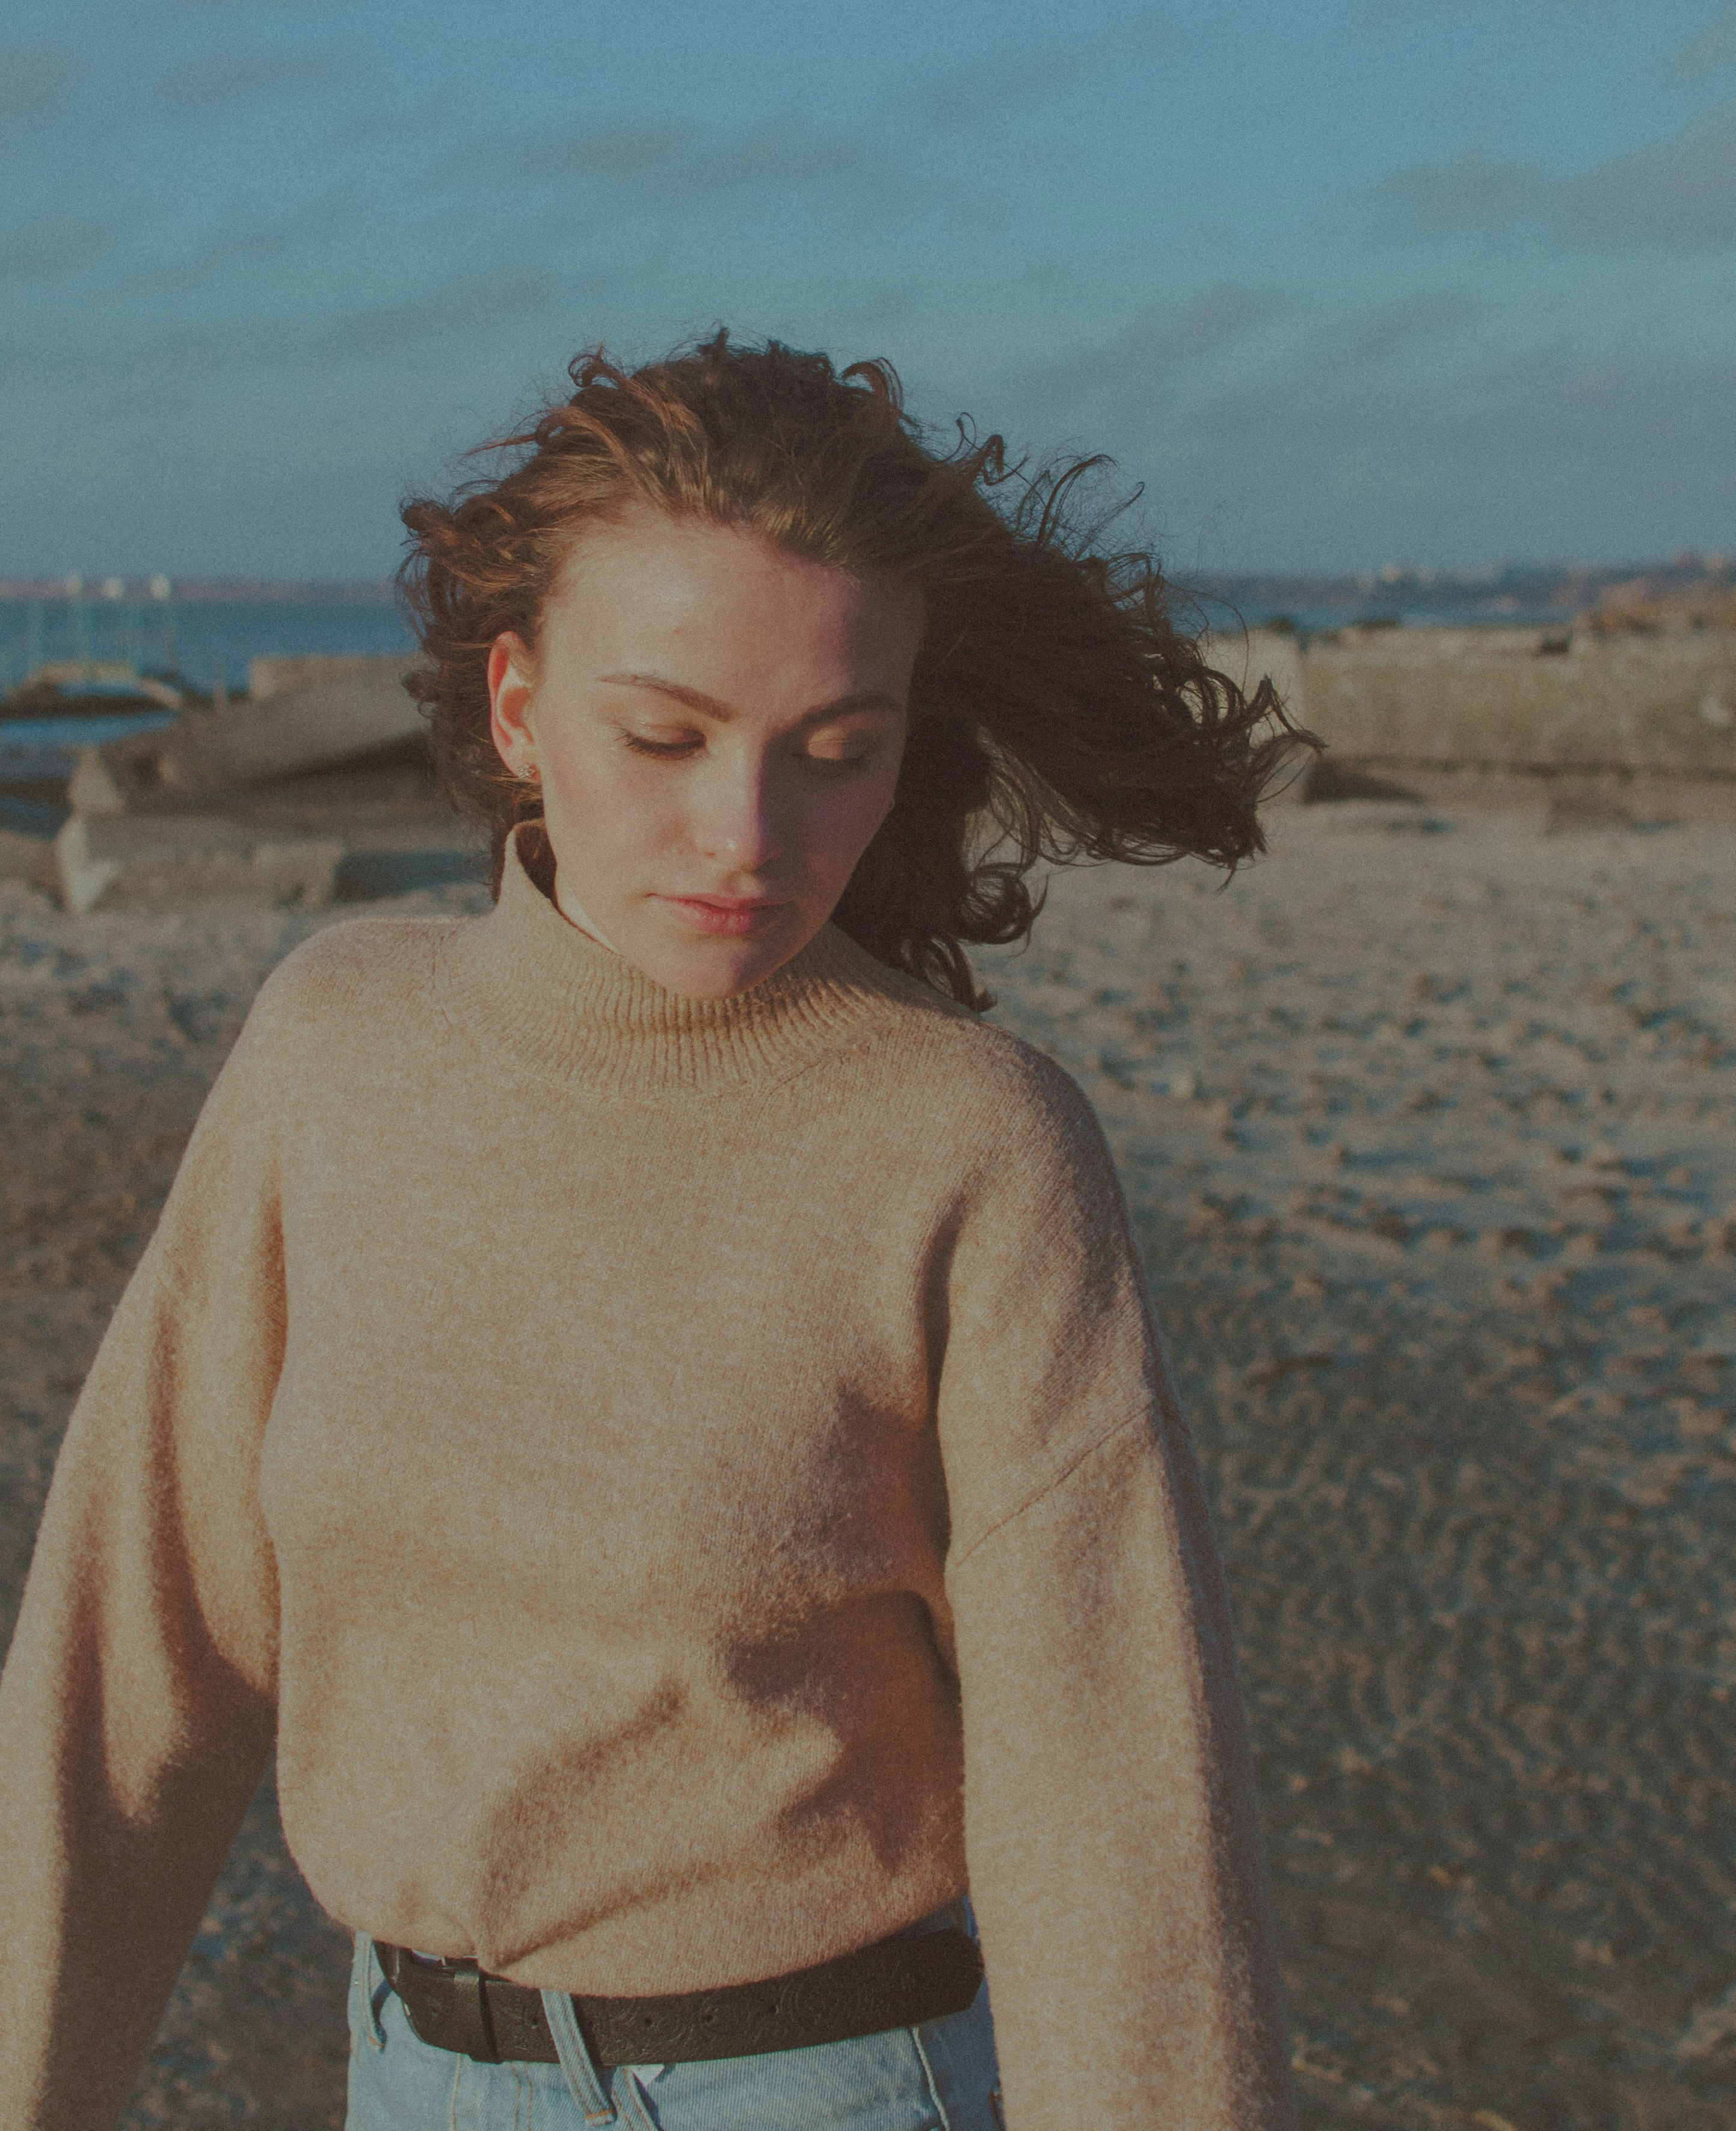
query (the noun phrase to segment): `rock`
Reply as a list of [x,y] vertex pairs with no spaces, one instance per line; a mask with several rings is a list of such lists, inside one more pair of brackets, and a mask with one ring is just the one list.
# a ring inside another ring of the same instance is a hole
[[1544,832],[1551,835],[1576,831],[1632,828],[1634,820],[1627,805],[1610,790],[1595,786],[1563,784],[1550,790],[1545,816]]
[[185,715],[173,726],[127,736],[92,751],[99,760],[79,764],[72,803],[81,812],[170,810],[191,799],[268,783],[366,759],[419,741],[425,730],[421,710],[402,687],[409,659],[385,658],[344,663],[343,670],[235,711]]
[[266,907],[323,905],[333,900],[345,846],[335,836],[285,836],[214,816],[93,816],[75,814],[63,828],[54,847],[62,898],[68,910],[81,913],[92,911],[175,907],[191,902],[222,901]]
[[46,839],[20,834],[12,830],[0,828],[0,879],[44,888],[51,887],[55,879],[52,844]]
[[1365,796],[1358,792],[1332,795],[1332,804],[1321,807],[1316,818],[1319,827],[1341,833],[1403,834],[1439,834],[1450,826],[1444,817],[1424,810],[1410,795],[1392,797]]
[[1420,795],[1402,785],[1327,757],[1314,759],[1301,781],[1300,800],[1306,806],[1348,801],[1373,801],[1421,805]]
[[57,884],[64,905],[72,912],[176,908],[189,903],[222,902],[258,907],[315,907],[481,879],[482,855],[473,832],[448,813],[330,808],[303,812],[237,807],[224,812],[71,816],[53,846]]

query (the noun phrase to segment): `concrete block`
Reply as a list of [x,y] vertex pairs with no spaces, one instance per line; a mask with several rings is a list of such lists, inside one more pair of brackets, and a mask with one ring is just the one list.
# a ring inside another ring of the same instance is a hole
[[336,836],[291,833],[211,816],[74,816],[66,822],[53,845],[60,896],[67,909],[80,913],[99,910],[174,908],[194,903],[218,901],[259,907],[319,906],[333,901],[346,849]]
[[[134,666],[123,661],[72,660],[50,662],[33,668],[22,686],[27,692],[40,687],[53,692],[75,694],[93,687],[123,687],[130,696],[145,698],[173,711],[183,708],[184,692],[172,683],[139,673]],[[41,706],[44,716],[55,715],[52,694]]]
[[1554,783],[1548,793],[1544,819],[1544,832],[1552,836],[1584,831],[1604,831],[1634,826],[1634,817],[1629,807],[1619,796],[1600,785],[1571,779]]
[[75,813],[93,816],[111,816],[127,812],[131,794],[101,748],[84,747],[78,749],[76,765],[68,785],[67,802]]
[[0,881],[20,882],[52,892],[57,884],[52,842],[49,839],[26,835],[0,826]]
[[138,811],[262,784],[380,754],[419,737],[426,730],[419,706],[404,692],[402,682],[411,660],[354,661],[354,668],[230,711],[187,713],[173,726],[116,740],[98,749],[108,791],[101,806]]
[[1461,768],[1549,774],[1638,773],[1688,781],[1736,782],[1736,632],[1710,630],[1657,635],[1398,628],[1311,642],[1300,663],[1303,721],[1336,750],[1368,766]]
[[1299,781],[1298,797],[1302,803],[1313,805],[1362,801],[1420,804],[1422,794],[1390,779],[1377,777],[1343,763],[1335,753],[1313,758]]
[[1227,675],[1246,695],[1252,695],[1262,678],[1270,678],[1288,714],[1295,723],[1305,724],[1303,656],[1298,637],[1287,632],[1256,629],[1244,632],[1226,631],[1208,635],[1202,646],[1210,665]]
[[337,680],[383,676],[395,682],[413,662],[407,654],[308,654],[257,657],[250,661],[248,670],[248,696],[254,705]]

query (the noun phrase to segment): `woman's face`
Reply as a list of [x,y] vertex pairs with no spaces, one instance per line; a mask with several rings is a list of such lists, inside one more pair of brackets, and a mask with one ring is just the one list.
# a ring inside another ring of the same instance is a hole
[[824,926],[892,802],[905,738],[908,693],[924,623],[920,593],[894,581],[863,580],[787,553],[756,534],[635,507],[580,534],[548,601],[536,654],[514,634],[496,639],[489,663],[493,740],[509,769],[538,769],[560,891],[618,951],[664,987],[693,997],[725,997],[744,990],[799,952]]

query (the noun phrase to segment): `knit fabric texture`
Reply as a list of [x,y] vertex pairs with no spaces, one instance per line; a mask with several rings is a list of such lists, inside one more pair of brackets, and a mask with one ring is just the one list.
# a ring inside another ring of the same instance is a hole
[[969,1889],[985,1953],[1010,2131],[1261,2131],[1289,2121],[1285,2063],[1227,1609],[1193,1451],[1156,1335],[1117,1178],[1087,1099],[1043,1055],[877,962],[833,927],[746,994],[712,1001],[675,995],[564,921],[511,854],[500,905],[482,919],[366,918],[322,931],[269,979],[203,1110],[156,1231],[103,1339],[59,1459],[0,1693],[0,2114],[7,2131],[110,2131],[274,1745],[285,1836],[318,1900],[340,1923],[533,1985],[608,1996],[681,1991],[781,1975],[877,1940]]

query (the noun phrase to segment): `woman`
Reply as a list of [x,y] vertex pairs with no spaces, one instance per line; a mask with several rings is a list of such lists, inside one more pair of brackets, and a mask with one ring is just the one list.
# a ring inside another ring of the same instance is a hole
[[1246,2131],[1286,2121],[1285,2076],[1229,1625],[1200,1489],[1110,1161],[1085,1099],[1045,1057],[985,1022],[964,946],[1025,936],[1037,858],[1239,859],[1259,847],[1255,802],[1292,735],[1266,688],[1247,702],[1171,626],[1150,563],[1099,556],[1064,529],[1064,482],[1023,482],[991,443],[935,455],[901,412],[891,371],[718,338],[632,376],[588,357],[502,478],[406,510],[436,754],[449,793],[491,831],[498,907],[482,920],[368,919],[318,935],[263,988],[84,1388],[59,1463],[0,1697],[0,2120],[22,2131],[93,2131],[113,2121],[273,1743],[286,1839],[320,1902],[356,1933],[351,2124],[911,2128]]

